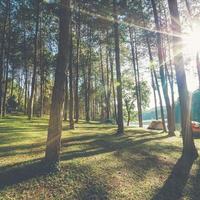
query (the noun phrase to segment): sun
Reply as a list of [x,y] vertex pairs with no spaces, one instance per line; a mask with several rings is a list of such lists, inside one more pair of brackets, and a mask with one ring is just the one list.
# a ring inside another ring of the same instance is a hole
[[198,26],[196,27],[194,27],[192,31],[185,36],[183,40],[184,47],[187,51],[188,53],[195,54],[193,53],[197,54],[195,53],[200,52],[200,27]]

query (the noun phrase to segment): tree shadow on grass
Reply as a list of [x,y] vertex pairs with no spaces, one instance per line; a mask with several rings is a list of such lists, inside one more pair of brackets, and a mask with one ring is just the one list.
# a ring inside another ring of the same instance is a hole
[[[135,141],[131,139],[129,139],[129,136],[123,136],[119,138],[115,138],[117,137],[113,135],[100,135],[94,136],[87,135],[83,136],[80,136],[66,139],[62,141],[62,146],[66,146],[64,147],[75,145],[85,145],[85,147],[79,150],[72,151],[62,153],[61,158],[63,160],[69,160],[77,158],[94,156],[100,154],[104,153],[108,153],[116,151],[119,151],[123,149],[127,149],[131,147],[136,147],[137,145],[141,145],[147,142],[164,139],[168,137],[168,136],[163,135],[163,136],[147,138],[143,138]],[[73,142],[71,143],[69,145],[69,142]],[[77,142],[81,142],[82,143],[77,143]]]
[[108,192],[107,194],[106,188],[105,186],[97,183],[94,184],[94,182],[90,182],[89,181],[88,186],[87,186],[80,191],[78,195],[79,196],[78,199],[81,200],[94,200],[99,199],[106,200],[110,199],[108,197]]
[[195,159],[191,158],[187,158],[183,156],[177,161],[177,162],[173,168],[172,171],[170,175],[164,184],[164,185],[152,199],[153,200],[167,200],[171,199],[173,200],[177,200],[181,199],[183,191],[184,188],[187,182],[189,176],[190,170],[193,164]]
[[[62,157],[61,155],[61,160],[70,160],[76,158],[95,156],[99,154],[112,152],[117,151],[125,150],[130,151],[137,154],[137,149],[140,153],[141,148],[145,148],[147,144],[143,144],[155,140],[159,140],[157,141],[168,137],[165,135],[158,135],[157,137],[153,136],[151,137],[146,137],[142,134],[144,137],[138,140],[134,140],[134,138],[127,136],[116,137],[115,135],[108,134],[108,135],[100,133],[97,135],[88,135],[75,136],[67,138],[62,141],[63,146],[66,145],[66,147],[70,145],[85,145],[83,149],[76,149],[75,151],[67,152],[63,152]],[[35,160],[28,163],[24,163],[19,166],[19,165],[12,167],[8,167],[3,170],[0,169],[0,190],[8,186],[14,185],[21,182],[29,180],[29,179],[45,175],[46,175],[50,172],[46,168],[43,162],[39,161],[40,160]],[[100,186],[97,180],[94,186],[93,180],[92,183],[87,184],[85,188],[83,188],[83,195],[80,199],[97,199],[96,196],[100,198],[102,193],[105,197],[106,200],[106,190],[101,182]],[[141,164],[143,167],[143,163],[146,163],[145,159]],[[139,148],[138,149],[138,145],[144,145]],[[147,166],[146,171],[150,168]],[[9,149],[3,149],[6,151]],[[149,133],[145,133],[149,135]]]
[[77,199],[82,200],[98,200],[96,199],[108,200],[108,184],[107,182],[102,180],[97,177],[95,177],[92,173],[91,175],[91,170],[87,173],[88,172],[83,172],[87,174],[86,182],[82,188],[77,192]]
[[68,172],[65,177],[65,182],[68,183],[68,187],[71,187],[73,192],[69,199],[86,200],[99,200],[97,199],[108,200],[109,198],[109,194],[110,186],[108,182],[94,170],[92,166],[88,164],[78,163],[79,164],[70,162],[66,165],[62,165],[62,171]]
[[[4,168],[0,168],[0,193],[6,187],[15,185],[29,180],[36,177],[39,185],[42,178],[42,183],[46,183],[48,190],[50,194],[55,191],[56,188],[64,187],[63,184],[65,185],[67,184],[69,188],[69,195],[65,197],[70,197],[69,199],[89,200],[90,199],[108,199],[108,189],[109,185],[102,178],[97,176],[96,174],[89,165],[85,165],[73,163],[69,163],[61,167],[61,172],[56,174],[51,171],[44,162],[36,158],[35,160],[24,162],[20,164],[16,164],[3,169]],[[59,199],[59,196],[63,191],[58,189],[56,193],[58,197],[54,199]],[[30,182],[28,183],[24,183],[28,185],[27,186],[31,187],[34,182]],[[52,182],[55,177],[56,182],[53,185]],[[46,176],[52,176],[51,180]],[[63,178],[63,173],[66,175]]]
[[33,178],[44,175],[46,175],[50,172],[45,165],[44,161],[41,161],[40,159],[36,159],[31,161],[20,163],[22,164],[18,164],[8,167],[2,167],[0,170],[0,190],[8,186],[14,185],[30,179]]
[[[16,145],[8,146],[10,145],[4,146],[0,146],[0,157],[12,156],[15,155],[22,154],[26,154],[35,152],[40,153],[43,151],[44,151],[42,147],[44,147],[45,143],[46,142],[37,142],[39,143],[26,144]],[[22,151],[20,152],[15,152],[17,151]]]
[[190,199],[195,200],[199,200],[200,198],[200,160],[198,160],[197,163],[196,163],[198,167],[197,170],[194,175],[192,175],[188,186],[186,189],[187,194],[189,194]]

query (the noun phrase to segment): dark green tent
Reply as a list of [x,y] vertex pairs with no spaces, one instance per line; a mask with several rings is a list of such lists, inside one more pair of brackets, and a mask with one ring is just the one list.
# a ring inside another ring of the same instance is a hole
[[[195,121],[200,122],[200,89],[196,90],[192,93],[192,98],[191,113],[192,121]],[[180,115],[180,105],[179,100],[178,100],[175,105],[175,119],[177,124],[179,124],[181,120]]]
[[192,109],[191,107],[192,115],[192,119],[193,121],[197,121],[200,122],[200,90],[198,89],[199,90],[194,91],[192,95]]

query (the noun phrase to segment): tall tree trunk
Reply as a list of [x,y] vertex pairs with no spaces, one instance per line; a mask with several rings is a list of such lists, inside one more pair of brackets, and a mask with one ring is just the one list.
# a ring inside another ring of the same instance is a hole
[[129,33],[131,49],[132,57],[132,62],[134,71],[134,75],[136,88],[136,97],[137,101],[138,115],[139,127],[142,127],[143,126],[142,121],[142,113],[140,93],[139,91],[140,89],[139,82],[138,78],[139,79],[136,60],[136,54],[135,49],[136,51],[135,47],[136,43],[134,46],[133,35],[133,31],[131,27],[129,27]]
[[117,83],[117,112],[118,110],[117,116],[118,114],[117,120],[118,126],[117,135],[123,135],[124,133],[124,128],[123,115],[123,111],[122,94],[122,87],[121,74],[120,57],[120,53],[119,36],[119,27],[118,20],[117,9],[116,0],[113,0],[113,4],[114,22],[114,31],[115,49],[115,57],[116,67]]
[[41,74],[40,81],[40,105],[39,116],[42,117],[44,113],[44,78],[43,74]]
[[14,77],[15,73],[14,68],[13,66],[12,69],[11,76],[12,74],[11,79],[11,89],[10,96],[13,96],[14,84]]
[[64,121],[67,121],[68,105],[69,101],[68,100],[68,95],[69,97],[68,92],[68,74],[66,71],[66,78],[65,85],[66,83],[65,88],[65,93],[64,108]]
[[155,117],[157,121],[158,119],[158,113],[157,104],[156,89],[154,78],[153,71],[153,69],[150,69],[151,73],[151,79],[153,92],[154,98],[155,113]]
[[[171,92],[171,105],[172,115],[172,119],[175,123],[175,107],[174,92],[173,73],[172,65],[170,62],[171,72],[169,72],[166,62],[165,60],[165,73],[168,78],[170,88]],[[175,130],[175,125],[174,127],[174,132]]]
[[[28,90],[27,92],[28,88],[28,69],[27,62],[26,47],[26,30],[25,17],[23,13],[23,30],[24,28],[23,32],[24,30],[23,37],[23,59],[25,74],[24,89],[25,87],[24,102],[24,114],[27,114],[27,94]],[[24,2],[26,1],[23,1],[23,5],[24,7]]]
[[24,102],[24,114],[27,114],[27,108],[28,94],[28,69],[26,65],[25,72],[25,79],[24,86],[25,84],[24,88],[25,87]]
[[90,109],[91,93],[91,75],[92,59],[92,49],[91,42],[92,36],[92,32],[91,27],[89,32],[90,42],[89,57],[88,70],[88,74],[87,78],[88,76],[87,83],[87,101],[86,116],[86,121],[89,122],[90,120]]
[[[104,120],[105,119],[104,112],[105,108],[104,110],[104,102],[108,103],[107,102],[106,87],[104,74],[105,72],[104,73],[103,58],[102,47],[102,43],[101,40],[99,45],[100,47],[100,64],[101,76],[101,80],[103,88],[102,104],[102,117],[101,115],[102,119],[100,120]],[[107,108],[107,105],[106,106]],[[107,109],[106,110],[107,112]]]
[[87,106],[86,121],[89,122],[90,120],[90,109],[91,95],[91,49],[90,52],[90,60],[89,58],[90,62],[89,60],[88,71],[88,83],[87,81],[88,87],[87,85],[88,90],[87,92],[88,94],[87,102],[88,100]]
[[192,16],[191,11],[191,9],[190,4],[188,0],[185,0],[186,5],[189,15]]
[[[154,98],[155,114],[155,119],[158,120],[158,109],[157,104],[156,89],[156,85],[154,79],[154,75],[153,70],[155,69],[152,69],[152,66],[150,66],[151,80],[153,92]],[[149,56],[150,60],[150,64],[152,64],[153,60],[153,58],[151,53],[151,49],[148,36],[147,33],[147,31],[143,32],[145,33],[145,37],[148,48]],[[140,2],[142,13],[142,18],[143,26],[146,27],[146,25],[144,17],[143,7],[142,7],[143,5],[142,0]],[[163,120],[162,122],[164,122]],[[162,103],[161,104],[162,106]],[[163,118],[164,120],[164,117]]]
[[129,102],[125,100],[125,104],[127,115],[127,126],[131,125],[130,124],[131,113],[130,110],[128,103]]
[[137,83],[138,87],[138,90],[137,88],[138,92],[138,100],[139,100],[138,104],[139,108],[138,106],[139,120],[139,127],[143,127],[142,111],[142,99],[141,92],[140,77],[139,69],[138,58],[138,54],[136,40],[136,31],[135,34],[135,52],[136,68],[136,73],[138,84]]
[[106,39],[107,37],[106,53],[106,76],[107,74],[106,79],[106,87],[107,91],[106,100],[106,108],[107,120],[111,119],[110,118],[110,106],[111,108],[110,103],[111,92],[110,83],[110,77],[109,62],[109,36],[108,31],[107,29]]
[[106,76],[107,74],[106,79],[107,79],[106,82],[107,95],[106,96],[106,117],[108,121],[110,118],[110,86],[109,81],[110,83],[109,76],[109,70],[108,57],[108,53],[107,51],[106,60]]
[[1,118],[2,114],[3,109],[2,111],[3,107],[2,109],[3,103],[3,68],[4,64],[5,48],[5,44],[6,32],[7,18],[8,20],[9,7],[10,1],[7,1],[6,7],[6,11],[3,23],[2,33],[1,44],[0,61],[0,116]]
[[77,40],[77,50],[76,55],[77,53],[76,57],[77,55],[76,71],[75,89],[75,110],[74,108],[75,114],[75,122],[78,123],[79,119],[79,95],[78,91],[79,81],[79,68],[80,52],[80,40],[81,34],[80,29],[81,31],[80,22],[80,9],[79,7],[78,21],[76,30]]
[[39,22],[40,31],[39,34],[39,58],[40,74],[40,105],[39,116],[42,117],[44,113],[44,65],[43,58],[44,52],[43,48],[42,27],[42,17],[41,15]]
[[163,127],[164,132],[167,132],[165,121],[165,117],[164,112],[162,100],[160,89],[160,86],[159,86],[157,74],[155,70],[153,70],[153,72],[155,80],[158,93],[160,104],[161,117],[162,121]]
[[94,106],[96,106],[95,102],[96,104],[95,99],[96,99],[94,95],[94,97],[92,101],[92,120],[96,120],[96,107]]
[[[164,39],[162,40],[164,63],[166,78],[166,85],[168,80],[170,88],[171,94],[171,121],[173,122],[172,125],[173,132],[175,132],[176,127],[175,126],[175,107],[174,90],[174,80],[172,64],[171,59],[171,50],[169,34],[164,37],[166,38],[166,42],[167,44],[164,43]],[[161,2],[159,2],[159,10],[161,13],[161,8],[164,12],[164,17],[166,25],[164,25],[168,28],[169,27],[168,22],[168,20],[166,12],[166,7],[161,4]],[[168,49],[168,53],[169,61],[167,61],[167,47]],[[162,25],[164,24],[160,23],[160,27],[164,26]],[[170,74],[169,72],[168,65],[170,68]],[[161,7],[162,6],[162,9]]]
[[71,35],[70,46],[69,50],[70,48],[69,63],[69,88],[70,92],[69,109],[69,125],[70,129],[74,129],[74,112],[73,114],[74,108],[74,99],[73,84],[74,86],[73,81],[73,65],[72,67],[73,63],[73,49],[72,32],[72,26],[71,29]]
[[33,114],[34,96],[35,94],[36,81],[36,77],[38,61],[38,37],[39,25],[40,9],[40,1],[42,0],[37,0],[36,5],[37,3],[37,13],[35,30],[34,47],[34,56],[33,67],[33,71],[31,87],[31,94],[28,106],[28,119],[30,120],[32,118]]
[[5,81],[4,95],[3,98],[2,116],[4,117],[6,114],[6,110],[7,106],[6,105],[7,101],[7,97],[8,81],[9,67],[10,55],[10,51],[11,29],[11,4],[10,0],[8,2],[8,34],[7,43],[8,41],[7,53],[6,58],[7,56],[6,65]]
[[[163,106],[161,94],[159,85],[157,76],[156,72],[154,68],[152,68],[151,71],[153,78],[152,76],[153,80],[155,77],[155,85],[158,92],[159,99],[160,105],[161,117],[163,126],[163,130],[164,132],[168,131],[166,129],[165,120]],[[149,58],[151,65],[154,61],[153,60],[153,58],[150,45],[148,37],[146,36],[147,47],[148,47]]]
[[177,2],[177,0],[168,0],[169,9],[171,18],[171,25],[173,33],[172,39],[173,41],[173,48],[174,62],[177,82],[180,101],[181,117],[182,136],[183,138],[183,155],[186,156],[196,158],[198,155],[197,150],[196,150],[193,138],[191,126],[191,103],[187,87],[186,76],[184,66],[184,61],[182,51],[182,41],[181,37],[176,36],[181,34],[181,28],[179,14]]
[[127,126],[131,125],[130,124],[130,111],[128,111],[127,115],[128,113]]
[[162,46],[161,36],[160,31],[160,27],[159,23],[157,10],[155,1],[153,0],[151,0],[154,16],[155,23],[157,31],[156,36],[156,43],[158,51],[158,56],[160,68],[160,73],[162,88],[165,101],[167,112],[167,116],[168,126],[169,136],[173,136],[176,134],[174,133],[175,127],[175,121],[173,121],[173,114],[168,94],[168,90],[166,78],[164,71],[164,62]]
[[87,85],[88,87],[87,81],[86,70],[87,72],[86,68],[88,64],[88,58],[86,58],[86,60],[83,65],[82,69],[84,84],[84,101],[85,105],[84,103],[85,110],[84,108],[85,113],[84,111],[85,117],[85,121],[87,118],[87,114],[88,110],[87,112],[88,106],[88,90]]
[[[169,51],[168,49],[169,53],[168,51],[169,58],[170,72],[168,70],[169,84],[170,82],[171,96],[171,100],[172,104],[171,102],[172,111],[173,115],[172,115],[174,123],[175,121],[175,104],[174,89],[174,74],[172,65],[171,50],[170,52],[171,48],[170,43],[169,36],[167,36],[168,42],[167,40],[168,44],[168,47]],[[176,130],[176,128],[174,125],[174,130]]]
[[51,163],[54,164],[58,162],[59,162],[60,154],[60,148],[62,128],[62,120],[63,114],[62,114],[64,98],[66,72],[68,59],[67,58],[69,52],[70,32],[69,34],[71,17],[70,8],[70,0],[61,0],[60,4],[59,19],[59,38],[58,55],[56,71],[55,76],[55,81],[53,89],[52,98],[52,102],[51,104],[50,115],[48,133],[46,151],[46,156],[45,154],[46,161]]
[[[3,98],[2,113],[3,118],[6,114],[7,106],[6,104],[7,100],[7,96],[8,90],[7,92],[8,88],[8,82],[9,68],[9,56],[8,54],[10,53],[7,53],[6,69],[5,72],[5,83],[4,94]],[[9,47],[8,50],[9,52]]]
[[[97,118],[98,106],[98,98],[95,94],[93,105],[94,109],[94,120],[98,119]],[[97,75],[95,74],[94,86],[94,90],[97,91]]]
[[110,65],[111,71],[111,84],[113,96],[114,111],[114,117],[116,121],[117,124],[117,112],[116,97],[115,90],[114,77],[113,62],[112,54],[111,50],[112,51],[110,47],[109,52]]

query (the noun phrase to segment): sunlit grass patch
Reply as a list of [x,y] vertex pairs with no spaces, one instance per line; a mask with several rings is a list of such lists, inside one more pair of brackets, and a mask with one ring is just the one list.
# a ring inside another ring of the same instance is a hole
[[[88,124],[82,121],[76,125],[76,130],[68,130],[68,122],[63,122],[63,129],[61,155],[61,172],[54,174],[44,173],[43,165],[40,161],[44,158],[48,119],[46,117],[42,119],[35,118],[30,123],[25,116],[8,117],[0,122],[0,199],[39,199],[136,199],[154,199],[154,197],[160,190],[169,176],[182,151],[182,142],[179,136],[169,138],[166,133],[137,128],[127,128],[124,136],[116,136],[116,126],[94,122]],[[195,189],[200,183],[197,179],[199,176],[199,159],[194,164],[191,173],[183,191],[183,197],[197,199],[199,193]],[[200,143],[197,138],[195,141],[199,149]]]

